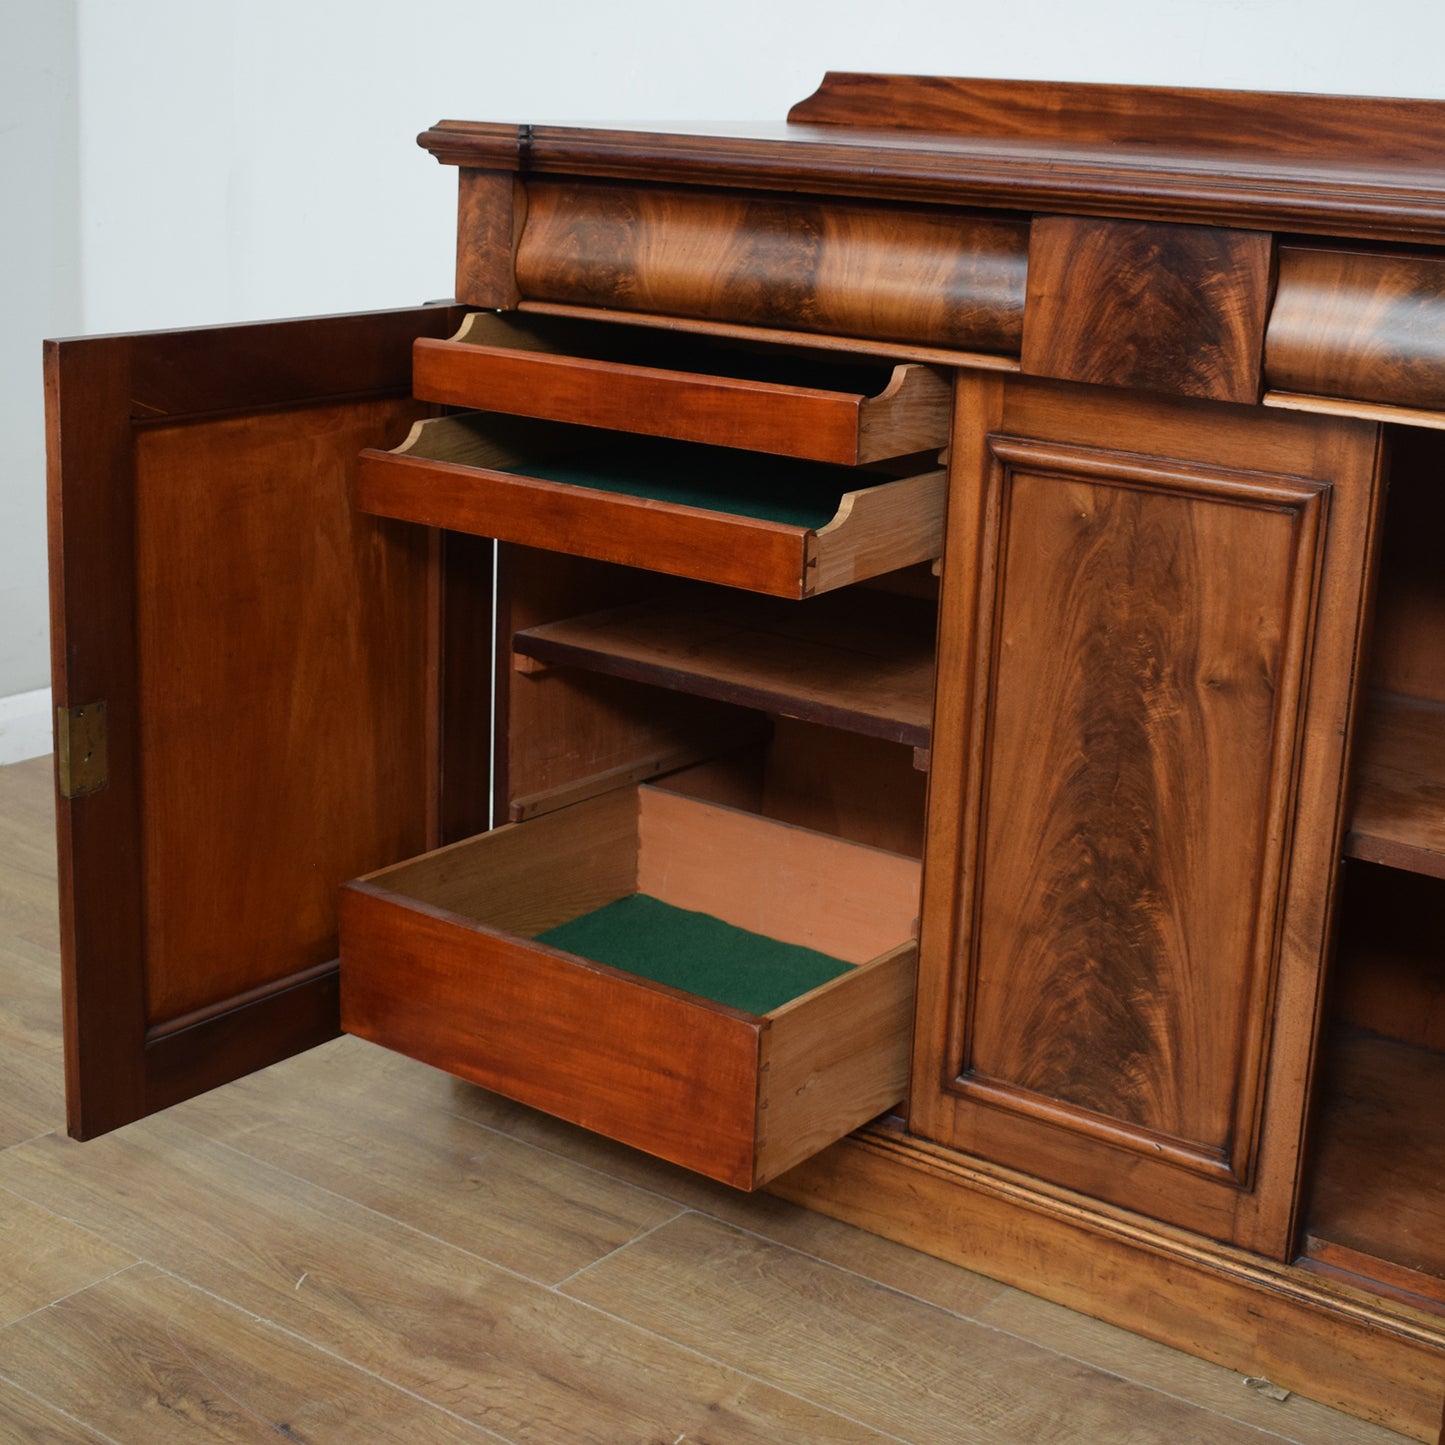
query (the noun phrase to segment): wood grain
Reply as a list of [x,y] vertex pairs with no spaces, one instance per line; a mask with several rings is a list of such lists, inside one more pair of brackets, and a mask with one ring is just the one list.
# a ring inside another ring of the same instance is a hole
[[117,1439],[135,1439],[138,1422],[144,1421],[145,1437],[158,1443],[195,1441],[268,1442],[277,1438],[401,1443],[422,1438],[452,1445],[481,1438],[472,1425],[317,1348],[144,1264],[58,1303],[0,1333],[0,1367],[61,1407],[69,1417]]
[[488,171],[467,166],[458,172],[458,213],[456,270],[456,297],[461,303],[491,309],[509,309],[520,299],[515,278],[515,251],[526,217],[526,189],[507,167]]
[[[930,472],[890,481],[875,473],[859,472],[857,490],[843,494],[835,519],[818,529],[559,482],[499,468],[525,465],[527,438],[533,434],[555,456],[583,443],[587,433],[560,433],[554,428],[502,427],[476,413],[422,422],[402,446],[388,452],[370,449],[361,454],[356,491],[357,506],[368,513],[591,558],[784,597],[800,598],[934,557],[940,545],[944,488],[942,472]],[[738,453],[737,467],[747,468],[746,454]]]
[[957,1262],[987,1268],[998,1278],[1245,1374],[1260,1376],[1434,1445],[1444,1390],[1445,1336],[1439,1318],[1300,1269],[1208,1242],[1195,1233],[1175,1230],[904,1136],[901,1129],[873,1129],[815,1157],[772,1186],[784,1196]]
[[55,786],[53,759],[44,757],[0,768],[0,972],[4,981],[0,994],[0,1149],[63,1125],[64,1105],[58,919],[56,907]]
[[832,104],[795,111],[795,123],[647,130],[535,125],[519,129],[481,122],[445,121],[419,138],[445,164],[526,170],[529,177],[632,181],[652,185],[714,187],[998,208],[1019,212],[1085,214],[1419,243],[1445,237],[1445,193],[1438,162],[1445,113],[1438,101],[1122,87],[1057,86],[1032,82],[866,76],[847,79],[871,94],[855,120],[823,121]]
[[1029,1106],[1015,1091],[1123,1124],[1141,1152],[1173,1152],[1183,1166],[1247,1177],[1274,941],[1268,901],[1282,862],[1268,842],[1283,833],[1281,781],[1271,764],[1297,729],[1293,707],[1319,542],[1319,488],[1290,489],[1253,476],[1084,469],[1085,457],[993,443],[1006,490],[997,582],[986,810],[980,836],[978,922],[960,1078],[975,1074],[1017,1107]]
[[[774,1011],[760,1042],[759,1087],[759,1132],[755,1178],[764,1184],[856,1128],[863,1121],[896,1108],[907,1094],[916,986],[917,948],[912,940],[860,965],[842,981],[846,986],[817,988]],[[916,908],[916,867],[905,874],[904,901],[907,912]]]
[[913,129],[940,133],[1036,140],[1068,136],[1087,143],[1137,144],[1234,152],[1435,163],[1445,139],[1445,105],[1403,99],[1152,86],[890,75],[829,71],[815,93],[790,109],[790,124]]
[[0,1181],[140,1255],[179,1279],[486,1430],[523,1445],[615,1445],[618,1440],[675,1440],[681,1435],[765,1445],[796,1438],[868,1443],[877,1435],[810,1401],[798,1399],[573,1301],[169,1122],[158,1119],[80,1148],[52,1138],[0,1153]]
[[927,775],[916,768],[912,749],[786,718],[774,719],[758,810],[767,816],[915,858],[922,857]]
[[355,1038],[341,1038],[310,1052],[286,1071],[268,1070],[186,1104],[179,1117],[187,1126],[397,1221],[529,1278],[552,1285],[677,1213],[676,1203],[608,1177],[559,1153],[536,1148],[456,1114],[458,1097],[475,1092],[451,1077]]
[[[912,1440],[956,1439],[962,1421],[973,1439],[998,1444],[1055,1438],[1167,1438],[1171,1429],[1184,1429],[1189,1409],[1176,1401],[847,1275],[814,1260],[695,1215],[686,1215],[569,1281],[566,1292],[643,1326],[684,1341],[786,1390],[822,1377],[839,1410],[868,1424]],[[1252,1430],[1214,1416],[1209,1438],[1243,1444],[1258,1437]],[[885,1382],[898,1377],[909,1380],[908,1394],[900,1400]],[[685,1268],[694,1282],[686,1291],[677,1287]]]
[[[951,689],[937,701],[931,796],[963,799],[958,819],[930,814],[929,873],[920,975],[920,1038],[911,1108],[918,1132],[1138,1210],[1281,1256],[1289,1249],[1304,1079],[1289,1063],[1290,1093],[1273,1084],[1285,1059],[1311,1056],[1338,836],[1343,731],[1364,621],[1360,578],[1371,547],[1376,439],[1372,433],[1273,429],[1277,415],[1168,404],[1017,382],[992,401],[961,389],[959,419],[983,444],[955,441],[955,487],[939,666]],[[1347,564],[1320,552],[1324,487],[1331,482],[1331,537],[1356,550]],[[1325,770],[1319,792],[1297,781],[1299,762]],[[1329,618],[1337,661],[1326,662],[1318,619]],[[956,970],[945,984],[941,951],[952,937]],[[961,926],[947,914],[950,895],[966,900]],[[1299,1012],[1278,1013],[1293,988]]]
[[[85,1223],[135,1232],[128,1255],[151,1239],[163,1249],[166,1269],[194,1261],[213,1294],[273,1320],[277,1314],[256,1287],[257,1263],[287,1238],[304,1263],[277,1271],[275,1309],[294,1312],[318,1277],[296,1281],[330,1228],[351,1271],[331,1295],[338,1320],[322,1347],[357,1362],[350,1341],[360,1338],[367,1365],[453,1409],[507,1409],[533,1369],[545,1383],[537,1406],[557,1439],[652,1439],[633,1414],[619,1420],[616,1405],[634,1386],[659,1420],[672,1421],[676,1379],[670,1368],[638,1369],[613,1390],[616,1352],[606,1334],[560,1383],[555,1366],[571,1341],[535,1314],[507,1333],[530,1296],[476,1286],[496,1307],[491,1323],[469,1317],[494,1353],[487,1361],[459,1350],[442,1317],[455,1318],[453,1295],[437,1295],[419,1330],[386,1320],[387,1308],[413,1295],[386,1277],[393,1268],[405,1280],[418,1269],[416,1229],[467,1247],[440,1266],[450,1291],[465,1290],[477,1252],[516,1267],[559,1267],[605,1245],[631,1218],[637,1190],[659,1209],[695,1208],[864,1279],[962,1315],[976,1315],[1001,1289],[986,1279],[774,1198],[740,1194],[352,1039],[341,1039],[183,1106],[165,1122],[166,1139],[145,1169],[133,1167],[148,1125],[116,1137],[123,1153],[95,1156],[108,1142],[64,1152],[63,1178],[116,1191],[114,1203],[101,1194]],[[54,865],[42,830],[50,805],[50,763],[43,760],[0,770],[0,896],[16,899],[19,911],[0,922],[0,1000],[14,1000],[15,988],[55,959],[23,936],[33,925],[54,932],[53,921],[25,903]],[[769,1417],[768,1393],[759,1388],[741,1404],[732,1387],[741,1378],[725,1370],[693,1376],[688,1408],[729,1439],[864,1439],[825,1411],[793,1401]],[[0,1433],[36,1442],[92,1439],[85,1426],[0,1381]],[[1334,1423],[1321,1440],[1373,1443],[1396,1438],[1295,1399],[1283,1407],[1252,1399],[1231,1376],[1227,1388],[1275,1414],[1285,1432],[1316,1445],[1299,1427],[1301,1406]],[[1334,1343],[1319,1355],[1324,1390],[1347,1386],[1396,1393],[1399,1342],[1392,1353],[1367,1366],[1342,1364]],[[1051,1320],[1027,1332],[1041,1344],[1116,1374],[1140,1376],[1127,1361],[1089,1349]],[[0,1068],[46,1025],[58,1039],[58,1022],[20,1010],[18,1038],[5,1003],[0,1001]],[[1143,1382],[1175,1398],[1193,1399],[1199,1364],[1180,1358]],[[371,1232],[359,1246],[339,1211],[316,1221],[312,1202],[336,1212],[339,1195],[360,1196]],[[1176,1431],[1176,1438],[1209,1438],[1213,1411],[1230,1414],[1227,1398],[1206,1398]],[[1007,1354],[996,1372],[963,1361],[975,1389],[986,1395],[1011,1389]],[[115,1395],[129,1399],[149,1355],[102,1379]],[[968,1239],[1008,1260],[1009,1245],[992,1246],[976,1223],[949,1233],[946,1248]],[[874,1375],[885,1410],[888,1392],[912,1400],[912,1376]],[[830,1377],[803,1373],[799,1386],[814,1403],[833,1397]],[[862,1288],[847,1297],[865,1323],[873,1317],[876,1289]],[[48,1199],[52,1214],[92,1209],[69,1193]],[[679,1290],[706,1292],[705,1254]],[[1275,1310],[1281,1287],[1296,1299],[1296,1287],[1284,1273],[1261,1304]],[[290,1312],[284,1327],[315,1341],[309,1318]],[[1108,1284],[1097,1248],[1086,1255],[1095,1286]],[[293,1177],[272,1202],[265,1182],[283,1180],[267,1162]],[[388,1239],[378,1210],[409,1226]],[[294,1176],[312,1172],[324,1192],[295,1187]],[[340,1406],[365,1397],[348,1389],[326,1394]],[[219,1153],[182,1122],[228,1142]],[[1074,1386],[1064,1378],[1056,1408],[1067,1412]],[[762,1412],[751,1429],[732,1417],[739,1410]],[[1194,1298],[1188,1281],[1160,1299]],[[175,1192],[177,1178],[189,1178],[194,1199]],[[870,1204],[891,1186],[885,1178],[868,1191]],[[951,1232],[955,1222],[941,1209],[930,1216]],[[702,1418],[709,1404],[723,1417],[715,1427]],[[212,1220],[214,1234],[195,1236],[201,1218]],[[191,1241],[183,1253],[172,1220]],[[457,1134],[449,1115],[472,1121]],[[85,1382],[66,1379],[72,1396]]]
[[1265,351],[1265,374],[1270,388],[1437,410],[1445,407],[1445,327],[1445,262],[1434,257],[1286,246],[1280,249],[1278,292],[1270,314]]
[[497,817],[518,821],[567,802],[644,780],[666,766],[679,766],[737,746],[761,730],[758,716],[720,703],[568,668],[553,668],[520,677],[512,667],[512,639],[518,631],[657,595],[657,576],[536,549],[502,545],[499,552],[496,634],[498,716],[507,722],[497,730]]
[[136,563],[146,585],[138,610],[140,733],[149,1022],[160,1026],[335,957],[335,888],[341,880],[422,846],[418,803],[426,797],[427,550],[425,536],[358,517],[349,507],[352,461],[363,446],[409,426],[415,405],[399,401],[144,430],[137,438]]
[[837,353],[749,349],[633,327],[568,325],[555,318],[474,313],[452,340],[418,339],[414,355],[414,392],[419,398],[457,406],[739,448],[850,466],[942,447],[947,437],[950,388],[944,376],[922,365],[859,361],[848,366]]
[[918,907],[919,867],[917,861],[664,790],[645,787],[639,790],[637,889],[683,908],[711,914],[733,925],[859,965],[892,951],[911,938]]
[[526,299],[977,350],[1016,354],[1023,317],[1027,235],[1021,223],[957,212],[766,196],[746,197],[715,191],[611,186],[535,178],[528,181],[528,216],[517,255],[517,284]]
[[1445,1096],[1445,1053],[1362,1034],[1344,1033],[1332,1040],[1327,1055],[1327,1077],[1316,1172],[1306,1220],[1305,1254],[1432,1299],[1445,1314],[1445,1196],[1440,1187],[1441,1161],[1445,1159],[1445,1115],[1439,1104]]
[[106,1445],[105,1439],[29,1394],[0,1378],[0,1426],[10,1431],[13,1438],[24,1441],[26,1445]]
[[[406,612],[424,600],[425,558],[409,538],[353,520],[347,495],[348,457],[366,440],[380,441],[415,409],[405,399],[414,336],[456,329],[453,308],[428,308],[360,317],[53,343],[47,354],[55,704],[108,701],[110,781],[104,792],[61,805],[59,818],[70,1128],[91,1136],[188,1092],[186,1046],[169,1045],[147,1060],[147,1028],[286,979],[326,958],[328,892],[368,851],[375,859],[424,807],[419,748],[396,748],[419,727],[425,709],[386,665],[418,646]],[[314,996],[284,1037],[267,1041],[268,1011],[251,1027],[239,1011],[206,1048],[208,1085],[334,1032],[334,1014]],[[293,844],[331,815],[319,852],[306,850],[296,882],[311,900],[295,911],[253,880],[285,846],[278,822],[295,822]],[[168,955],[144,930],[155,924],[182,953]],[[216,984],[201,983],[215,944],[220,949]],[[358,790],[354,768],[383,781]],[[406,788],[386,789],[403,772]]]
[[1025,374],[1250,404],[1260,397],[1264,332],[1272,285],[1273,241],[1267,234],[1196,226],[1177,226],[1053,216],[1034,219],[1031,232],[1022,368]]
[[928,743],[933,685],[931,608],[904,600],[868,598],[847,592],[808,601],[806,606],[708,594],[692,604],[669,598],[657,604],[640,603],[544,625],[515,634],[512,647],[526,656],[804,719],[868,736],[920,746]]
[[1347,855],[1445,879],[1445,704],[1376,693],[1371,699],[1361,723],[1354,796],[1345,848]]
[[3,1326],[124,1269],[135,1262],[134,1257],[68,1221],[8,1193],[0,1191],[0,1341],[4,1340]]
[[818,1050],[807,1103],[766,1115],[767,1090],[760,1085],[763,1038],[771,1029],[812,1039],[812,1012],[755,1017],[537,943],[525,937],[634,890],[860,964],[907,941],[916,906],[918,863],[667,793],[641,790],[596,799],[453,847],[347,886],[343,896],[343,1027],[354,1033],[738,1187],[753,1188],[795,1161],[803,1139],[818,1147],[897,1102],[912,954],[877,970],[853,969],[808,996],[822,1016],[833,1018],[830,995],[866,1001],[858,1052],[837,1058]]
[[1157,1389],[1263,1432],[1266,1438],[1278,1436],[1300,1445],[1398,1445],[1399,1435],[1362,1419],[1347,1417],[1296,1392],[1284,1400],[1270,1398],[1244,1386],[1241,1374],[1017,1289],[1007,1289],[977,1316],[981,1322],[1138,1384]]

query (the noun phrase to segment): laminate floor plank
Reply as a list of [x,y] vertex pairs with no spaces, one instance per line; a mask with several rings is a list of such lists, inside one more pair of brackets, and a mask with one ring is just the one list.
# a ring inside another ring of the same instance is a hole
[[107,1445],[107,1438],[94,1432],[79,1422],[71,1419],[36,1397],[0,1378],[0,1441],[22,1442],[26,1445]]
[[0,1152],[0,1185],[85,1226],[176,1276],[519,1445],[695,1440],[727,1445],[777,1445],[778,1441],[872,1442],[878,1433],[488,1263],[160,1117],[79,1146],[51,1136]]
[[208,1136],[509,1269],[549,1284],[558,1282],[678,1213],[676,1203],[456,1116],[445,1107],[452,1080],[440,1072],[356,1039],[342,1038],[183,1106],[173,1116]]
[[592,1169],[769,1238],[966,1317],[975,1314],[1004,1292],[1005,1286],[985,1276],[937,1259],[764,1193],[742,1193],[463,1082],[452,1081],[449,1105],[464,1117],[586,1165]]
[[51,761],[48,757],[0,767],[0,914],[6,943],[16,939],[58,953],[59,927],[55,899],[57,864],[54,825],[53,778]]
[[63,1066],[59,1055],[29,1051],[18,1044],[8,1049],[0,1042],[0,1150],[64,1126],[64,1093]]
[[0,1150],[64,1125],[63,1074],[52,764],[48,757],[0,767]]
[[1403,1439],[1296,1397],[1282,1406],[1243,1393],[1238,1377],[775,1198],[737,1193],[355,1040],[342,1040],[84,1147],[64,1139],[51,761],[0,767],[0,1441],[78,1445],[218,1438],[290,1438],[316,1441],[504,1439],[522,1445],[733,1445],[914,1440],[920,1445],[1007,1439],[1011,1445],[1231,1445],[1238,1440],[1374,1445]]
[[1279,1402],[1245,1386],[1242,1375],[1023,1292],[1010,1288],[979,1316],[983,1322],[1129,1380],[1168,1393],[1246,1425],[1278,1435],[1298,1445],[1397,1445],[1402,1438],[1392,1431],[1294,1394]]
[[698,1214],[688,1214],[578,1275],[564,1289],[574,1296],[808,1398],[829,1400],[839,1410],[917,1445],[957,1440],[1000,1445],[1050,1441],[1108,1441],[1112,1445],[1177,1445],[1180,1440],[1207,1439],[1214,1445],[1260,1445],[1258,1431],[969,1320],[964,1320]]
[[0,1375],[18,1379],[78,1421],[122,1445],[185,1445],[191,1441],[244,1442],[304,1441],[327,1445],[482,1444],[502,1438],[449,1414],[147,1265],[139,1265],[36,1313],[0,1333]]
[[0,1327],[7,1324],[135,1263],[135,1256],[108,1243],[85,1230],[4,1190],[0,1190]]

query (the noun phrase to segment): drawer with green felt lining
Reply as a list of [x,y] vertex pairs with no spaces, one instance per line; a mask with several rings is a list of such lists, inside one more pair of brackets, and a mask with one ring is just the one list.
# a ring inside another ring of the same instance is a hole
[[341,926],[342,1027],[519,1100],[738,1187],[755,1188],[902,1100],[906,1079],[916,963],[919,862],[660,788],[626,788],[438,850],[350,884],[343,890]]
[[786,459],[749,451],[468,412],[420,422],[394,451],[363,451],[357,480],[356,503],[365,512],[784,597],[803,598],[936,557],[941,552],[945,480],[937,466],[922,466],[912,475]]

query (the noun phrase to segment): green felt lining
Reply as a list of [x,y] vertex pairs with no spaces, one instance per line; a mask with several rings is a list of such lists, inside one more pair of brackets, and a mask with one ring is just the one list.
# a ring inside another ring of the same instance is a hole
[[780,942],[726,923],[710,915],[675,907],[643,893],[623,898],[536,936],[536,941],[752,1014],[763,1014],[850,970],[852,965],[809,948]]
[[554,461],[519,463],[499,470],[565,484],[764,520],[815,530],[834,520],[844,493],[883,481],[877,475],[842,467],[667,440],[638,438]]

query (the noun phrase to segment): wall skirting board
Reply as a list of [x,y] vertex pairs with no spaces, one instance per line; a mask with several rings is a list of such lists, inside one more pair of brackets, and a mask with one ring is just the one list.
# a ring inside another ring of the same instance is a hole
[[0,766],[48,754],[53,748],[53,730],[51,700],[51,690],[47,687],[0,698]]

